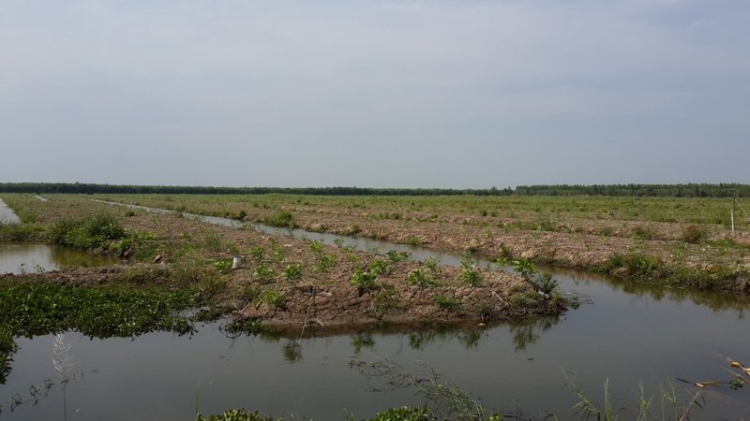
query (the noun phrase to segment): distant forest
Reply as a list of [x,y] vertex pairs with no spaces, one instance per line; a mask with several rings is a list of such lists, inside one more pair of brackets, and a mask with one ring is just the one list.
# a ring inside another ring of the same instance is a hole
[[750,185],[743,184],[646,184],[584,185],[535,185],[498,189],[494,187],[487,189],[422,189],[336,187],[310,188],[244,187],[160,186],[117,185],[84,183],[0,183],[0,192],[15,193],[55,194],[60,193],[93,194],[224,194],[256,195],[277,193],[284,194],[350,196],[447,196],[465,195],[484,196],[590,196],[647,197],[750,197]]

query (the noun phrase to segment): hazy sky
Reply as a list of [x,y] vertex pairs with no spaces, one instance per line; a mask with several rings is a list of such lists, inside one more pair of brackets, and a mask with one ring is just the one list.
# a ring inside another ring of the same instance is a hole
[[2,0],[0,18],[0,181],[43,181],[181,185],[419,187],[478,188],[547,183],[609,183],[750,182],[750,0],[542,0],[368,1],[132,0]]

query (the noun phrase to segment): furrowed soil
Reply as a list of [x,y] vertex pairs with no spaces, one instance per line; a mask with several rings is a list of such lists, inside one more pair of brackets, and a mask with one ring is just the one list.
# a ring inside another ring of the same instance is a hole
[[[385,255],[314,243],[307,240],[213,225],[172,214],[149,213],[95,202],[84,196],[50,196],[46,203],[30,196],[3,195],[4,199],[33,226],[38,239],[45,238],[58,221],[68,218],[87,218],[104,213],[114,215],[128,234],[127,238],[109,243],[90,252],[119,256],[121,263],[103,268],[77,268],[52,272],[1,276],[0,281],[19,281],[52,282],[96,287],[116,283],[178,287],[182,285],[197,286],[210,296],[214,311],[231,314],[237,319],[258,321],[267,326],[282,328],[312,328],[321,330],[360,325],[440,324],[471,323],[512,320],[538,315],[560,314],[566,308],[566,301],[557,295],[545,296],[534,291],[521,276],[475,267],[434,267],[407,260],[397,254]],[[474,287],[460,280],[462,272],[468,270],[482,280]],[[234,256],[242,257],[242,264],[237,270],[230,267]]]
[[294,226],[311,231],[364,237],[404,244],[413,244],[440,251],[467,252],[489,258],[529,259],[535,262],[607,273],[623,277],[636,277],[646,281],[698,288],[750,293],[750,214],[745,211],[749,204],[740,200],[733,234],[730,228],[731,201],[716,199],[545,197],[333,197],[277,195],[249,196],[210,196],[124,195],[102,197],[107,199],[206,215],[235,217],[254,222],[267,222],[284,211],[292,217]]

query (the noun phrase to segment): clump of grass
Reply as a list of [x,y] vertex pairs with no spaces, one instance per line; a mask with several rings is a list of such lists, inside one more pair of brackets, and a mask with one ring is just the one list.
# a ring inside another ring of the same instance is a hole
[[250,412],[244,409],[232,409],[218,415],[212,415],[207,418],[200,414],[196,414],[196,421],[275,421],[274,419],[261,416],[258,411]]
[[288,211],[279,211],[267,216],[263,219],[263,223],[270,226],[285,228],[295,228],[294,216]]
[[450,311],[457,311],[460,307],[460,302],[455,299],[448,296],[444,294],[438,294],[433,297],[433,301],[442,309]]
[[407,260],[409,259],[410,255],[408,252],[400,252],[396,250],[389,250],[386,254],[386,255],[391,262],[396,263]]
[[398,291],[390,284],[386,283],[382,283],[378,289],[374,294],[372,298],[372,306],[369,312],[372,317],[378,318],[382,317],[385,313],[399,305]]
[[126,237],[126,233],[117,220],[113,215],[101,213],[89,219],[82,219],[64,218],[55,223],[50,233],[50,238],[54,244],[70,247],[86,249],[104,247],[107,242],[120,239]]
[[280,309],[286,309],[286,299],[279,291],[275,290],[269,290],[264,293],[262,298],[263,302],[273,306]]
[[696,244],[704,242],[708,236],[706,230],[698,226],[692,224],[687,226],[683,229],[681,237],[683,241],[692,244]]
[[19,224],[0,224],[0,241],[15,242],[20,242],[29,241],[38,235],[38,233],[35,227],[27,224],[23,225]]
[[318,253],[322,251],[323,247],[323,243],[319,241],[315,240],[314,240],[309,243],[309,250],[315,253]]
[[661,271],[663,264],[659,258],[641,253],[618,254],[620,253],[611,256],[603,263],[595,267],[594,270],[600,273],[611,273],[622,268],[626,269],[629,275],[644,278],[654,275]]
[[258,261],[262,261],[264,257],[265,251],[265,249],[259,246],[254,245],[249,248],[249,253],[254,260]]

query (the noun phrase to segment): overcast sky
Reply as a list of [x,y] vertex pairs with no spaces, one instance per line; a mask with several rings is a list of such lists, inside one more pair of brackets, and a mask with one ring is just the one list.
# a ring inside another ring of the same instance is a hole
[[750,0],[590,0],[320,1],[52,0],[46,1],[2,0],[0,18],[0,181],[88,182],[118,184],[312,187],[327,186],[482,188],[534,184],[750,182]]

